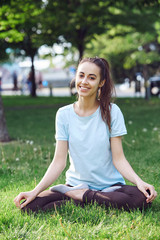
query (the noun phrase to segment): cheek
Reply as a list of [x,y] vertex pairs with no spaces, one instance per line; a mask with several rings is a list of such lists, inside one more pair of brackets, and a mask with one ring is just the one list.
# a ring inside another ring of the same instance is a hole
[[75,79],[75,83],[77,83],[77,84],[81,82],[82,80],[78,75]]
[[80,81],[79,82],[79,78],[76,78],[75,81],[75,86],[77,89],[77,85],[78,85]]

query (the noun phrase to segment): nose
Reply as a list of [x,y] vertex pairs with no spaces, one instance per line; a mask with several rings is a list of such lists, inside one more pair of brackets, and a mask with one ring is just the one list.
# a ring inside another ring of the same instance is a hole
[[88,84],[87,77],[84,77],[82,81],[83,84]]

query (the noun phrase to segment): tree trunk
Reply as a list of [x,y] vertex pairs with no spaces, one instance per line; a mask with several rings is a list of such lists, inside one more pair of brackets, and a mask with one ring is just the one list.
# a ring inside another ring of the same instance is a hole
[[79,56],[79,60],[81,60],[83,56],[84,51],[84,47],[83,44],[79,44],[78,46]]
[[5,117],[4,112],[2,100],[1,94],[0,96],[0,142],[9,142],[10,140],[10,138],[7,130]]
[[81,29],[80,28],[77,32],[78,39],[77,44],[78,49],[79,53],[79,60],[81,60],[83,56],[85,48],[85,39],[87,31],[87,29],[85,28]]
[[31,69],[31,74],[32,72],[31,77],[31,81],[32,85],[31,90],[31,95],[32,97],[36,97],[36,84],[35,75],[34,60],[34,55],[32,55],[31,58],[31,64],[32,62]]
[[150,99],[150,85],[148,79],[148,71],[146,63],[143,67],[143,75],[145,82],[145,99],[148,100]]

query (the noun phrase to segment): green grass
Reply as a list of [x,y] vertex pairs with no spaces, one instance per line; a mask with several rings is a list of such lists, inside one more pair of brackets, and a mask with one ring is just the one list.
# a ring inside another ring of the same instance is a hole
[[[0,172],[0,239],[6,239],[10,240],[15,239],[38,239],[42,240],[55,239],[114,239],[131,239],[135,240],[140,239],[160,239],[160,199],[159,194],[151,208],[144,212],[134,211],[130,213],[106,208],[94,205],[82,208],[69,204],[59,209],[50,211],[46,213],[30,214],[22,213],[14,206],[13,199],[19,192],[31,190],[40,180],[44,174],[54,155],[55,141],[54,135],[55,133],[55,114],[58,108],[63,105],[76,101],[74,97],[58,98],[46,98],[41,97],[33,99],[28,97],[13,96],[15,97],[3,97],[5,112],[9,133],[13,141],[5,144],[0,144],[0,159],[1,159]],[[157,191],[160,192],[160,99],[156,98],[148,102],[142,99],[119,99],[115,102],[120,106],[124,114],[128,133],[123,139],[123,143],[125,154],[127,158],[137,173],[146,181],[154,185]],[[65,171],[56,182],[57,183],[65,183]]]

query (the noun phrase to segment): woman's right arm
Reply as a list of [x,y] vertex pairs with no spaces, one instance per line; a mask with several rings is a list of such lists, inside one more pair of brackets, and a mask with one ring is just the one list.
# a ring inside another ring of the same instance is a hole
[[[23,192],[18,195],[14,200],[15,204],[18,208],[22,208],[26,206],[27,204],[35,199],[38,194],[50,186],[59,176],[64,169],[66,165],[67,156],[68,150],[68,142],[66,141],[57,141],[56,146],[54,157],[54,158],[46,172],[44,176],[37,186],[31,191],[27,192]],[[27,200],[24,203],[20,204],[21,200],[25,200],[23,199]]]

